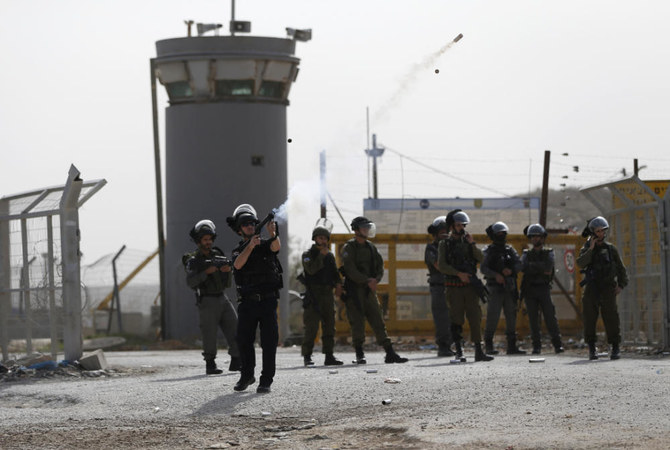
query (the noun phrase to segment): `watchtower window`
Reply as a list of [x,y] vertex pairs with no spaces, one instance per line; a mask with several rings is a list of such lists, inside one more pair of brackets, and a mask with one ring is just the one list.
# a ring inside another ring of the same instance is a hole
[[252,80],[216,80],[215,90],[216,96],[249,96],[253,95],[254,81]]
[[259,92],[259,96],[266,97],[278,98],[282,98],[284,94],[284,83],[276,81],[263,81],[260,88]]
[[189,82],[187,81],[175,81],[177,82],[167,83],[166,88],[170,100],[190,97],[194,96]]

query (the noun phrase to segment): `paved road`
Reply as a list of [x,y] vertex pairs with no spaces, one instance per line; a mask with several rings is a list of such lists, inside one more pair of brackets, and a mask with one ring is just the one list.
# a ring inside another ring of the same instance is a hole
[[[198,351],[104,352],[109,365],[120,373],[98,378],[48,379],[0,383],[0,448],[47,448],[67,433],[94,436],[99,444],[114,437],[119,448],[160,448],[168,443],[176,448],[207,448],[272,446],[286,448],[364,447],[421,448],[484,448],[670,448],[670,358],[625,356],[619,361],[602,360],[591,362],[585,359],[585,352],[563,355],[546,354],[542,363],[529,363],[529,356],[501,356],[489,363],[451,364],[448,358],[437,358],[431,351],[399,352],[411,360],[406,364],[384,364],[382,352],[368,352],[368,365],[304,368],[297,348],[285,348],[278,351],[278,373],[270,395],[255,394],[255,385],[243,394],[232,391],[239,374],[226,372],[218,376],[204,376],[204,364]],[[85,448],[92,443],[82,437],[62,447]],[[350,352],[341,352],[336,355],[349,363],[355,356]],[[134,426],[143,429],[143,439],[130,433]],[[220,355],[219,365],[227,364],[227,355]],[[318,365],[323,362],[321,355],[315,355]]]

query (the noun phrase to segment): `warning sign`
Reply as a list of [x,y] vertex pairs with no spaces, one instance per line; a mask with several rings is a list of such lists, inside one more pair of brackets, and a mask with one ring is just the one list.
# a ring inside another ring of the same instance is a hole
[[575,265],[575,251],[572,249],[567,249],[564,253],[564,261],[565,269],[566,269],[568,273],[574,273]]

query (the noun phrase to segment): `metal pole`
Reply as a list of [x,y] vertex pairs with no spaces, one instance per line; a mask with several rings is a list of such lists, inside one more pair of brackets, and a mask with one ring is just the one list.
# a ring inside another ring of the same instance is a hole
[[636,157],[634,160],[634,175],[637,176],[638,176],[639,170],[638,164],[638,160]]
[[25,324],[24,322],[26,341],[26,354],[32,354],[32,316],[30,282],[30,266],[34,259],[28,259],[28,250],[27,221],[24,217],[21,221],[22,250],[23,264],[21,274],[21,299],[23,300],[23,304],[20,303],[19,311],[22,305],[25,309]]
[[165,284],[165,244],[163,214],[162,184],[158,117],[157,94],[155,71],[155,59],[150,59],[150,70],[152,101],[152,111],[154,150],[156,196],[157,212],[157,226],[158,238],[160,294],[161,326],[161,339],[166,340],[166,331]]
[[[9,359],[9,354],[8,350],[9,338],[8,326],[11,309],[11,294],[7,291],[10,287],[10,254],[9,221],[0,221],[0,345],[2,348],[2,360],[5,361]],[[9,202],[5,200],[0,199],[0,216],[8,215],[9,211]]]
[[118,329],[121,334],[123,332],[122,323],[122,319],[120,303],[119,289],[118,285],[116,265],[116,261],[125,249],[127,245],[123,245],[114,257],[112,261],[113,275],[113,280],[114,284],[113,289],[113,295],[110,310],[107,332],[108,336],[110,333],[113,313],[115,300],[116,300],[117,315]]
[[666,190],[664,198],[659,202],[658,217],[660,247],[661,277],[661,297],[663,317],[663,347],[665,351],[670,351],[670,190]]
[[58,337],[57,330],[57,320],[55,294],[54,260],[53,243],[53,218],[50,214],[47,218],[47,231],[48,247],[46,255],[45,267],[48,277],[48,286],[50,326],[51,348],[51,355],[53,360],[57,361],[57,341]]
[[[378,198],[378,193],[377,186],[378,188],[377,171],[377,159],[376,152],[373,156],[373,198],[376,199]],[[372,139],[373,151],[375,151],[377,146],[376,145],[376,134],[373,134]]]
[[325,150],[320,151],[320,218],[326,218],[326,178],[325,180],[326,172],[326,159]]
[[550,151],[546,150],[544,154],[544,164],[543,181],[541,197],[540,218],[539,222],[543,227],[547,227],[546,226],[548,195],[549,168],[550,160]]
[[[230,23],[231,25],[234,23],[235,19],[235,0],[231,0],[231,19]],[[230,27],[231,36],[234,36],[235,34],[234,28],[235,27],[231,26]]]

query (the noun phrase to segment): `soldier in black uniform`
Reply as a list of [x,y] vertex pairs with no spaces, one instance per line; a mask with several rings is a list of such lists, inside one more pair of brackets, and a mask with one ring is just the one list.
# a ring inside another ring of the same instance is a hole
[[235,209],[233,216],[227,218],[228,225],[243,238],[240,244],[234,249],[232,254],[235,280],[238,293],[238,321],[237,340],[240,351],[242,366],[240,379],[234,387],[235,391],[242,391],[255,382],[254,372],[256,363],[254,345],[256,337],[256,329],[260,326],[260,340],[262,351],[262,368],[259,385],[257,389],[257,393],[269,393],[276,369],[276,351],[278,343],[278,331],[277,312],[279,292],[283,285],[281,267],[277,255],[281,247],[276,222],[270,221],[267,225],[267,230],[270,235],[270,239],[262,239],[255,229],[259,222],[255,209],[250,204],[242,204]]
[[454,341],[457,356],[463,358],[462,341],[463,326],[466,316],[470,325],[471,338],[475,346],[475,361],[492,361],[493,357],[485,354],[481,346],[481,309],[478,301],[482,298],[480,286],[481,282],[476,278],[477,264],[483,260],[482,250],[478,249],[473,237],[464,230],[469,222],[468,214],[457,208],[446,215],[446,222],[450,232],[449,237],[439,242],[438,257],[438,266],[440,271],[446,275],[447,297],[449,303],[452,323],[451,334]]
[[541,354],[541,326],[539,316],[541,311],[556,354],[564,352],[555,309],[551,296],[552,281],[554,274],[555,255],[553,249],[544,246],[547,235],[545,228],[540,224],[533,224],[524,228],[524,234],[529,238],[531,249],[525,249],[521,257],[521,271],[523,275],[521,286],[521,297],[525,302],[527,309],[533,349],[531,354]]
[[431,309],[435,330],[435,341],[438,348],[438,357],[453,356],[454,352],[450,349],[452,341],[450,327],[451,329],[451,322],[449,314],[449,309],[446,298],[445,275],[438,270],[438,250],[440,240],[448,238],[448,232],[446,222],[446,216],[440,216],[435,218],[427,230],[433,237],[433,241],[427,244],[425,249],[424,260],[429,272],[428,277],[429,288],[431,297]]
[[598,359],[596,344],[596,323],[600,312],[604,323],[608,342],[611,347],[610,360],[620,359],[620,321],[617,308],[616,297],[628,283],[627,272],[616,247],[612,244],[605,241],[609,224],[605,218],[598,216],[588,221],[582,235],[589,238],[581,250],[576,262],[584,273],[585,277],[583,281],[585,285],[582,298],[584,327],[584,338],[589,347],[589,359],[593,360]]
[[190,236],[198,247],[197,251],[183,255],[182,260],[185,267],[188,286],[196,290],[196,303],[199,311],[200,327],[202,335],[203,351],[203,356],[206,362],[206,374],[219,374],[223,371],[218,369],[215,362],[217,354],[217,339],[218,329],[221,329],[228,343],[231,360],[229,367],[229,371],[240,371],[240,365],[239,352],[236,339],[237,321],[237,314],[235,308],[224,292],[225,288],[230,286],[231,262],[219,248],[212,246],[216,236],[216,229],[214,223],[209,220],[201,220],[190,230]]
[[322,335],[322,351],[325,355],[324,366],[339,365],[344,364],[334,356],[335,312],[335,299],[332,291],[335,290],[335,296],[340,297],[342,293],[342,281],[333,254],[330,250],[329,242],[333,223],[324,218],[319,220],[313,230],[312,235],[314,242],[310,249],[302,253],[302,264],[304,272],[304,282],[306,289],[303,301],[304,310],[303,319],[305,330],[301,352],[303,356],[305,366],[313,366],[312,353],[316,337],[321,323]]
[[374,244],[367,239],[374,236],[374,223],[365,217],[360,216],[353,219],[351,227],[355,234],[355,238],[349,240],[343,247],[342,252],[343,268],[345,277],[346,305],[347,316],[351,327],[352,337],[352,344],[355,348],[357,364],[366,364],[363,348],[365,337],[365,321],[367,320],[376,336],[377,344],[383,346],[386,352],[385,363],[405,363],[409,359],[399,356],[393,349],[391,341],[387,334],[381,310],[376,293],[378,283],[382,279],[384,270],[382,258]]
[[486,228],[486,233],[493,242],[483,250],[484,257],[480,269],[486,280],[486,284],[489,291],[486,325],[484,337],[486,354],[495,354],[499,352],[493,348],[493,338],[495,334],[502,310],[505,316],[507,345],[507,355],[525,354],[526,352],[517,347],[516,325],[518,296],[517,275],[521,267],[521,262],[517,252],[511,245],[507,244],[506,239],[509,228],[504,222],[497,222]]

